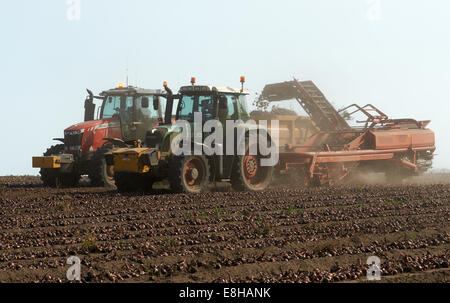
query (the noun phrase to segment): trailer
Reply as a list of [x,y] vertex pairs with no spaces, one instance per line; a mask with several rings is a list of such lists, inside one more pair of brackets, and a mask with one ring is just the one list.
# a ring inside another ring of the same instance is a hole
[[[266,85],[259,99],[275,102],[292,99],[297,101],[308,114],[319,131],[313,135],[302,144],[296,144],[294,135],[290,136],[293,140],[280,146],[280,160],[277,166],[277,171],[288,171],[295,168],[303,172],[306,185],[315,185],[332,184],[345,179],[356,169],[365,171],[384,172],[390,181],[400,181],[406,177],[415,175],[425,171],[432,166],[433,154],[435,150],[435,137],[433,131],[426,128],[431,121],[417,121],[413,119],[391,119],[374,105],[368,104],[364,106],[352,104],[338,111],[332,105],[312,81],[301,81],[295,80],[291,81]],[[350,117],[361,112],[367,119],[359,121],[361,127],[353,127],[349,125],[344,117]],[[291,132],[295,133],[295,127],[292,123]]]

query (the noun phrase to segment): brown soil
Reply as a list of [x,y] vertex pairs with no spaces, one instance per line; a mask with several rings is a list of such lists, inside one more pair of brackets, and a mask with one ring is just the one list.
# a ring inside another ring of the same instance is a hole
[[366,184],[316,188],[278,187],[260,193],[250,192],[216,192],[197,195],[143,194],[123,195],[109,189],[84,187],[69,189],[51,189],[42,187],[38,177],[0,177],[0,282],[66,282],[67,257],[74,255],[82,260],[81,276],[83,282],[366,282],[367,257],[378,256],[381,260],[382,282],[449,282],[450,234],[450,185],[446,182],[396,185]]

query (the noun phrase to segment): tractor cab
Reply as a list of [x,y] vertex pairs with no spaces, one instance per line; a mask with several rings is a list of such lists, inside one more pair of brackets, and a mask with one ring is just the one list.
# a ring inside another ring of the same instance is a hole
[[[120,122],[120,128],[121,136],[114,136],[120,138],[125,142],[132,142],[144,139],[147,130],[163,122],[166,104],[166,92],[163,90],[143,89],[130,86],[128,87],[119,86],[118,88],[103,91],[98,98],[103,100],[101,107],[98,108],[97,115],[100,120],[115,120]],[[89,110],[89,106],[85,106],[85,110]]]
[[[217,119],[225,125],[225,120],[238,120],[247,121],[249,117],[246,104],[246,97],[249,92],[243,89],[228,87],[224,87],[201,85],[195,85],[195,78],[191,78],[191,86],[184,86],[179,89],[179,100],[176,112],[176,120],[184,120],[190,122],[194,122],[194,113],[202,113],[202,121],[207,121],[213,119]],[[241,79],[243,84],[245,79]]]
[[[247,108],[246,98],[249,93],[247,90],[226,86],[195,85],[195,78],[191,78],[191,85],[180,87],[178,94],[173,94],[165,81],[164,86],[166,92],[167,90],[167,104],[164,121],[158,126],[148,130],[145,140],[145,146],[151,148],[157,148],[164,152],[171,152],[170,147],[171,135],[173,131],[173,123],[177,121],[184,121],[191,124],[191,131],[195,131],[193,126],[195,115],[201,114],[202,124],[212,119],[220,121],[225,132],[226,120],[247,122],[250,118]],[[242,77],[240,82],[244,83],[245,79]]]

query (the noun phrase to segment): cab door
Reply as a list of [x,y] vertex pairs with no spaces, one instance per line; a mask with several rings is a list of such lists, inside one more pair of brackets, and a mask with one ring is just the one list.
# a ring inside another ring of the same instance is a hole
[[[227,137],[232,136],[235,138],[237,134],[235,129],[233,133],[227,133],[227,121],[231,121],[235,122],[239,118],[237,104],[237,100],[235,95],[231,94],[224,94],[226,101],[226,107],[220,106],[220,102],[219,100],[218,113],[218,118],[222,125],[223,129],[223,156],[217,157],[218,164],[222,169],[222,173],[221,178],[229,178],[231,174],[232,165],[233,163],[234,155],[227,155]],[[234,146],[235,151],[237,146]],[[219,163],[222,162],[222,164]]]
[[134,96],[121,96],[120,113],[120,121],[122,133],[122,137],[124,141],[132,141],[136,140],[136,128],[137,126],[135,122],[134,101]]

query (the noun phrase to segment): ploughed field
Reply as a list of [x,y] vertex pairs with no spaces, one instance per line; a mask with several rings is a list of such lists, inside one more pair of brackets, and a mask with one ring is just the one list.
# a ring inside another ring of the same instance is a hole
[[274,187],[264,192],[243,192],[221,191],[197,195],[169,194],[150,195],[142,193],[122,195],[111,189],[83,187],[68,189],[54,189],[44,188],[37,177],[0,177],[0,282],[66,282],[67,257],[78,256],[81,260],[81,279],[85,282],[341,282],[366,281],[367,257],[374,256],[380,257],[382,282],[448,282],[450,271],[450,183],[442,181],[396,185],[347,185],[317,188]]

